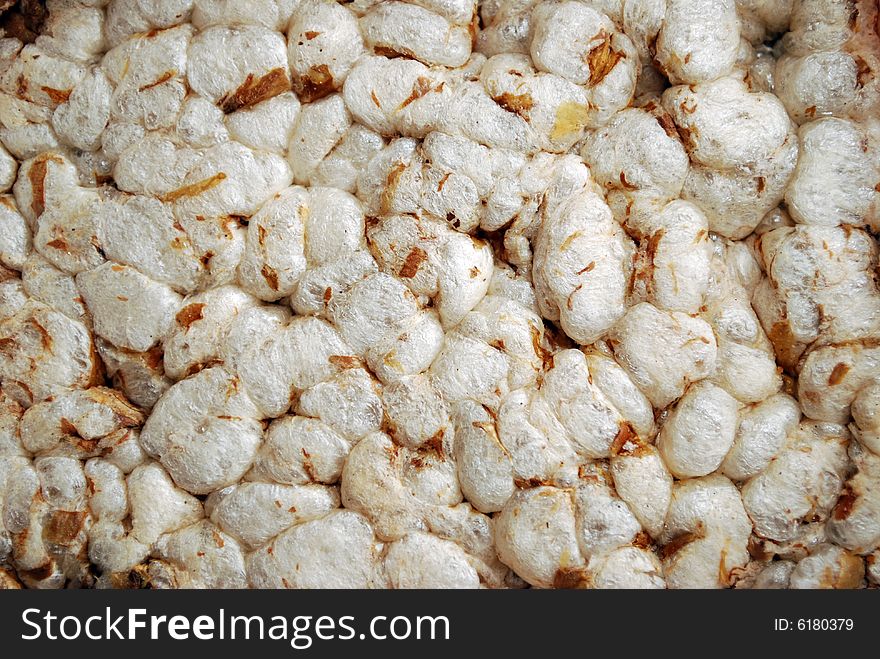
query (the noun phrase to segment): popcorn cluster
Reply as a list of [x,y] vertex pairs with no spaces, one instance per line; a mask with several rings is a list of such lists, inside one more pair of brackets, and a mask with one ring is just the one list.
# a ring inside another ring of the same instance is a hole
[[306,588],[854,588],[880,585],[880,29],[877,2],[866,0],[48,0],[7,9],[0,39],[0,585],[5,587]]

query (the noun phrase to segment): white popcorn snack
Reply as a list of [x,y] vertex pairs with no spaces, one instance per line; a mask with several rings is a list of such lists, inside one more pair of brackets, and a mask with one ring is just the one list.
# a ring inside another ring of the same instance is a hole
[[[880,12],[872,0],[53,0],[0,5],[0,588],[874,588],[880,584]],[[39,21],[22,18],[23,5],[40,5]]]

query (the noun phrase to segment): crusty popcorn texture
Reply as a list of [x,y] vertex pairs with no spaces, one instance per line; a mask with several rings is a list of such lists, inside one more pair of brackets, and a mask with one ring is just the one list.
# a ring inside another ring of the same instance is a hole
[[874,0],[51,0],[2,4],[0,75],[0,585],[13,588],[859,588],[880,586],[880,12]]

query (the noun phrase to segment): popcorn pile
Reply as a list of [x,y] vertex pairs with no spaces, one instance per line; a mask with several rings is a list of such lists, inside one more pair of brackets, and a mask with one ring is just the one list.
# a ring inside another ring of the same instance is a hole
[[50,0],[7,7],[0,47],[0,584],[6,587],[675,588],[857,588],[880,583],[880,41],[874,0],[278,0]]

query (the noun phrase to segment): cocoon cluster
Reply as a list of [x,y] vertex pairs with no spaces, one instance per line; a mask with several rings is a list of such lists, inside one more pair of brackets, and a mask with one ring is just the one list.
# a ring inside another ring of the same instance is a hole
[[0,277],[0,588],[859,588],[880,586],[880,9],[870,0],[49,0],[38,25],[21,20],[31,2],[0,5]]

